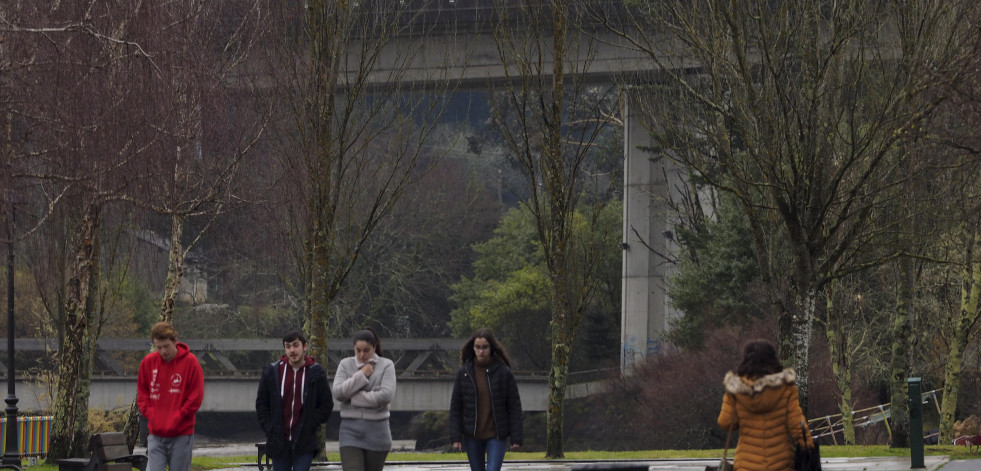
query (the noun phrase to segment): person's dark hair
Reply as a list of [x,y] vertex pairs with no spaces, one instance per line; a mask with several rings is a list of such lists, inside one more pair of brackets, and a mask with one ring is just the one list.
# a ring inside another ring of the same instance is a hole
[[510,367],[511,362],[505,350],[496,338],[490,328],[482,328],[477,330],[461,348],[461,363],[466,363],[474,360],[476,356],[474,349],[474,344],[476,339],[481,338],[485,339],[490,345],[491,355]]
[[744,345],[743,352],[743,358],[736,371],[739,376],[751,378],[758,378],[767,375],[781,372],[784,368],[777,357],[776,348],[772,342],[764,339],[754,339],[749,341]]
[[354,334],[353,339],[354,343],[361,341],[365,341],[373,346],[376,354],[380,357],[384,356],[381,343],[380,338],[373,328],[366,326]]
[[291,330],[283,336],[283,344],[291,343],[296,340],[300,340],[303,345],[307,345],[308,341],[302,332],[297,330]]

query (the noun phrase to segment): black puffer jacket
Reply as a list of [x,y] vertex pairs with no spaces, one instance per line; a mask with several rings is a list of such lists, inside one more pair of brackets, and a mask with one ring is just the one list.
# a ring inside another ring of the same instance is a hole
[[257,418],[266,435],[267,455],[272,456],[280,456],[287,451],[287,446],[291,446],[296,453],[316,453],[319,449],[317,438],[317,427],[327,422],[333,409],[333,398],[324,368],[317,362],[306,367],[307,371],[304,377],[303,402],[303,410],[297,430],[291,443],[287,445],[283,422],[282,401],[279,382],[280,360],[269,364],[264,368],[257,391],[256,406]]
[[[510,368],[501,362],[496,360],[485,370],[491,396],[492,415],[494,419],[497,438],[503,440],[509,437],[512,444],[522,445],[523,439],[522,409],[516,380]],[[476,396],[477,392],[473,372],[474,364],[471,360],[458,370],[451,398],[449,423],[451,442],[461,442],[464,436],[473,438],[476,428]]]

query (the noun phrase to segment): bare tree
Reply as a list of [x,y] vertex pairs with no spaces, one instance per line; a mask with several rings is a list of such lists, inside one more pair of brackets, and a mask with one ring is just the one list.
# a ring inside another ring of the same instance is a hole
[[[50,460],[82,453],[87,441],[88,382],[95,342],[106,312],[105,295],[96,296],[101,282],[101,224],[109,203],[127,201],[171,217],[171,255],[161,317],[170,320],[186,252],[204,233],[200,230],[185,249],[182,230],[190,219],[205,216],[204,227],[229,204],[241,162],[263,127],[261,118],[248,123],[241,112],[236,123],[228,121],[229,101],[230,89],[237,86],[230,75],[250,49],[262,19],[251,2],[209,4],[180,2],[156,5],[149,2],[106,2],[94,1],[37,8],[22,2],[3,12],[7,29],[13,34],[26,65],[18,76],[28,98],[17,111],[34,133],[20,149],[29,161],[18,178],[34,181],[51,208],[62,195],[70,195],[68,215],[76,222],[70,242],[71,260],[66,266],[64,308],[58,311],[64,326],[59,359],[59,380]],[[205,117],[226,118],[213,122]]]
[[[245,64],[262,35],[266,20],[264,11],[257,2],[243,0],[224,2],[176,2],[147,4],[134,33],[134,40],[154,56],[153,88],[144,107],[133,110],[150,118],[156,134],[153,144],[146,149],[147,157],[133,164],[132,186],[125,201],[169,219],[168,259],[159,320],[172,323],[177,296],[182,284],[185,262],[189,252],[205,235],[217,217],[243,202],[241,171],[247,157],[264,130],[268,120],[266,116],[252,112],[257,92],[246,79]],[[134,447],[138,436],[139,413],[134,397],[125,429],[130,448]],[[188,223],[196,222],[191,234],[187,234]]]
[[936,194],[936,210],[930,214],[933,223],[942,227],[940,235],[933,239],[936,251],[932,258],[941,260],[955,275],[949,287],[951,293],[960,293],[950,315],[950,330],[944,367],[944,390],[941,402],[940,443],[949,443],[953,438],[953,426],[962,389],[962,379],[964,371],[964,357],[971,339],[975,338],[981,316],[981,179],[981,141],[978,137],[978,131],[981,126],[981,82],[977,75],[979,63],[977,52],[981,46],[980,41],[971,44],[972,58],[964,69],[969,72],[961,76],[953,76],[941,92],[951,97],[923,133],[926,138],[919,149],[927,156],[933,158],[941,171],[930,187]]
[[120,198],[126,184],[126,169],[152,139],[138,118],[127,113],[129,106],[141,100],[141,71],[153,64],[139,46],[125,40],[140,4],[126,4],[128,8],[98,2],[62,4],[46,9],[37,9],[25,4],[18,4],[17,23],[11,25],[25,58],[30,57],[31,66],[20,71],[21,93],[28,97],[18,111],[33,133],[20,150],[31,162],[18,177],[38,183],[36,194],[46,196],[49,208],[62,195],[70,195],[71,210],[67,213],[74,225],[68,246],[70,261],[66,264],[64,308],[64,334],[59,351],[57,396],[51,437],[52,447],[48,459],[52,461],[84,452],[88,437],[87,423],[90,371],[99,321],[97,292],[101,283],[100,248],[100,227],[106,206]]
[[[274,15],[279,39],[270,51],[270,102],[277,117],[279,172],[275,174],[278,192],[273,207],[296,273],[285,278],[302,303],[302,315],[314,355],[326,356],[332,303],[358,259],[364,244],[407,189],[440,158],[442,152],[431,152],[425,145],[446,106],[438,97],[449,90],[448,67],[444,67],[449,40],[431,41],[427,37],[434,24],[424,21],[420,2],[363,2],[312,0],[305,6],[288,2],[277,5]],[[466,49],[466,45],[456,44],[449,47]],[[357,319],[359,313],[343,313]]]
[[550,349],[546,433],[546,457],[563,458],[563,416],[569,364],[579,323],[592,295],[590,279],[599,256],[595,241],[576,239],[573,219],[578,207],[594,208],[583,217],[591,223],[600,215],[600,205],[580,205],[580,200],[597,189],[588,184],[585,162],[591,147],[616,113],[610,109],[613,87],[588,87],[585,77],[595,53],[595,43],[579,30],[583,18],[574,1],[528,1],[516,2],[495,1],[496,24],[494,34],[507,85],[496,94],[493,109],[495,122],[503,137],[512,159],[526,179],[529,196],[524,202],[534,216],[548,271],[550,295]]
[[[869,224],[882,202],[898,197],[905,174],[898,170],[910,155],[896,144],[943,100],[916,100],[943,77],[957,74],[970,51],[966,49],[973,10],[970,2],[858,2],[764,1],[736,2],[705,0],[640,2],[630,15],[608,25],[656,63],[662,85],[648,88],[646,98],[650,129],[666,155],[688,166],[713,186],[736,196],[752,228],[756,253],[773,309],[780,317],[781,357],[798,371],[801,395],[806,410],[810,343],[817,299],[831,280],[898,256],[869,249],[886,236],[896,227]],[[789,266],[772,256],[784,249],[789,255]]]
[[[169,251],[167,275],[159,320],[172,322],[175,300],[181,281],[184,261],[189,251],[204,235],[216,217],[242,201],[240,174],[246,158],[262,134],[268,121],[264,115],[250,111],[258,97],[250,82],[243,80],[245,63],[261,37],[266,15],[257,2],[244,1],[209,4],[198,2],[178,2],[149,6],[145,21],[165,24],[165,28],[155,28],[150,24],[142,25],[140,43],[153,52],[158,71],[150,108],[139,111],[153,115],[160,135],[151,151],[152,157],[142,161],[137,173],[143,192],[135,193],[129,201],[170,219]],[[186,223],[198,219],[197,231],[189,236],[189,242],[185,243]]]

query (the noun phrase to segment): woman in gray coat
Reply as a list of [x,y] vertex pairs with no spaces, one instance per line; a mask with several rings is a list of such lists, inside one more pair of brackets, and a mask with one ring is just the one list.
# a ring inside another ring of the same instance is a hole
[[391,433],[389,423],[390,412],[389,405],[395,395],[396,377],[393,361],[383,357],[380,339],[372,328],[364,328],[353,335],[355,356],[346,358],[339,363],[332,387],[334,399],[338,401],[341,419],[339,442],[341,462],[344,471],[381,471],[392,445]]

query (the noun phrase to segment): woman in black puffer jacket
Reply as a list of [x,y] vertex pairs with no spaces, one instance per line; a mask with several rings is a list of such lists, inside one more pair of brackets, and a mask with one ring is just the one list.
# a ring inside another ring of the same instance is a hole
[[477,330],[461,349],[462,366],[457,373],[451,398],[449,423],[451,440],[456,450],[466,449],[471,471],[500,471],[509,438],[512,450],[518,450],[522,443],[523,428],[521,403],[515,378],[510,368],[510,361],[505,351],[488,328]]

